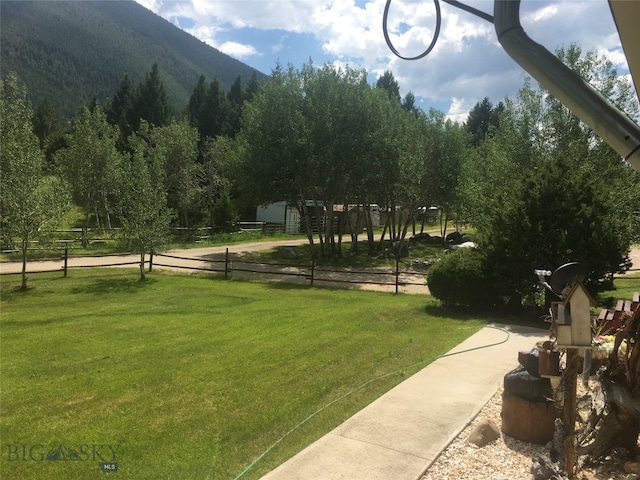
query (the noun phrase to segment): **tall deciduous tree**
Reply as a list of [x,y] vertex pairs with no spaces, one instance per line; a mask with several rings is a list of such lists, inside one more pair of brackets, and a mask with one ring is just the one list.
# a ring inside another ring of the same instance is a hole
[[[334,206],[349,203],[369,203],[375,195],[364,186],[385,183],[380,180],[381,171],[387,172],[386,163],[400,154],[394,150],[401,146],[394,129],[386,128],[394,123],[389,119],[392,111],[409,116],[401,107],[400,102],[390,100],[384,91],[370,88],[366,81],[366,72],[350,69],[337,69],[329,64],[319,68],[307,63],[300,72],[291,67],[285,72],[280,66],[273,72],[272,79],[263,86],[258,96],[245,105],[243,129],[239,141],[243,154],[243,179],[252,185],[251,193],[256,203],[261,204],[285,199],[302,210],[310,243],[314,245],[313,230],[317,232],[322,254],[329,255],[339,250],[334,239]],[[312,218],[316,218],[317,224],[310,223]],[[385,168],[376,168],[380,164],[385,164]]]
[[199,180],[201,173],[201,165],[197,164],[198,150],[198,133],[196,129],[190,126],[185,122],[178,122],[172,121],[169,125],[153,129],[150,133],[150,141],[157,154],[163,155],[168,207],[177,212],[178,226],[185,228],[191,227],[191,217],[198,212],[194,211],[200,191]]
[[108,123],[106,115],[98,105],[93,111],[87,108],[82,109],[75,121],[69,134],[65,136],[66,148],[59,150],[54,159],[71,187],[74,200],[83,210],[84,215],[83,230],[83,240],[86,246],[90,217],[94,213],[97,227],[111,228],[111,221],[110,217],[113,212],[112,202],[116,186],[117,173],[121,166],[124,159],[115,146],[119,135],[117,128]]
[[426,116],[425,149],[424,154],[423,173],[421,178],[422,198],[422,206],[438,205],[441,213],[441,237],[446,238],[447,223],[461,210],[462,196],[460,185],[464,161],[468,155],[468,150],[467,146],[468,134],[461,126],[445,118],[444,114],[432,109]]
[[159,251],[166,245],[169,234],[169,227],[174,214],[167,204],[167,196],[165,185],[164,155],[161,149],[155,149],[149,141],[151,133],[149,125],[143,121],[141,125],[140,132],[129,139],[129,144],[132,149],[130,160],[121,171],[120,189],[118,195],[118,210],[122,225],[122,238],[136,247],[140,255],[140,280],[146,280],[145,269],[146,255],[154,251]]
[[[219,136],[213,139],[207,137],[202,148],[202,199],[204,204],[208,226],[227,227],[237,219],[235,211],[227,201],[231,196],[232,185],[229,178],[240,176],[232,173],[234,168],[238,168],[237,156],[238,150],[235,146],[234,140],[227,137]],[[240,184],[245,184],[244,180],[240,180]]]
[[48,234],[59,222],[68,205],[68,195],[61,181],[51,176],[44,176],[45,158],[39,147],[39,142],[32,130],[32,111],[27,98],[27,93],[15,74],[10,74],[0,86],[0,225],[4,244],[11,245],[17,243],[22,256],[22,288],[27,289],[27,281],[26,270],[29,241],[46,239]]
[[243,127],[238,143],[242,156],[242,164],[238,174],[250,188],[243,189],[242,193],[246,198],[247,203],[262,204],[285,199],[295,204],[302,198],[308,200],[313,185],[309,164],[311,153],[308,137],[308,120],[303,113],[303,87],[299,72],[292,67],[285,71],[279,66],[273,71],[271,80],[264,85],[258,95],[246,106],[243,118]]

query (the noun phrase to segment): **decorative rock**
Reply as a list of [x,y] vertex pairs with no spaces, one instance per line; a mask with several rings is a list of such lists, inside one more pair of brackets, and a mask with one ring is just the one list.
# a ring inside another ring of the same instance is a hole
[[410,242],[421,243],[430,243],[432,238],[429,233],[421,233],[415,235],[409,239]]
[[624,469],[626,473],[635,474],[640,474],[640,463],[628,461],[624,463]]
[[280,249],[280,254],[281,258],[288,259],[295,259],[299,258],[299,254],[295,246],[285,246]]
[[432,235],[430,244],[441,245],[443,242],[443,240],[441,236],[433,236]]
[[562,480],[566,478],[559,470],[556,465],[541,457],[534,460],[532,465],[530,471],[534,480]]
[[435,260],[414,260],[412,263],[412,269],[415,271],[427,271],[435,262]]
[[468,442],[481,448],[501,437],[500,430],[493,421],[484,418],[471,433],[468,438]]
[[394,242],[393,247],[393,249],[394,253],[398,255],[398,258],[407,258],[409,255],[409,247],[408,242]]
[[581,476],[580,480],[600,480],[599,477],[597,477],[593,474],[587,471],[583,471],[582,473],[581,471]]

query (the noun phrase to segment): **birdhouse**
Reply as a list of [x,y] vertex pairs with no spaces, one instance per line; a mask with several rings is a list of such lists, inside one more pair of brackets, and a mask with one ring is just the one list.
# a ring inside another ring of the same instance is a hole
[[591,317],[590,306],[595,306],[595,302],[589,294],[582,282],[576,281],[564,298],[562,302],[553,302],[551,308],[552,319],[556,332],[556,341],[558,346],[567,347],[591,346],[592,342]]

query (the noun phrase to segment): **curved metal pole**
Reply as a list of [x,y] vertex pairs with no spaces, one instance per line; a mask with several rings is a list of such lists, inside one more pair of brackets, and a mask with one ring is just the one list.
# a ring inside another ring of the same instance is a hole
[[560,101],[638,171],[640,171],[640,127],[606,99],[590,85],[546,49],[527,36],[519,22],[519,12],[520,0],[494,0],[494,24],[498,39],[505,51],[526,71]]

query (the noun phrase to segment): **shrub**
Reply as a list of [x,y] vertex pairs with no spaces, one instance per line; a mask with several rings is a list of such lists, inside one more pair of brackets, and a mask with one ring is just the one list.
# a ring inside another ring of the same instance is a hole
[[473,307],[489,306],[495,303],[494,289],[485,269],[485,257],[480,250],[473,248],[460,248],[448,254],[432,266],[429,271],[427,281],[429,289],[432,295],[446,305],[468,306]]

